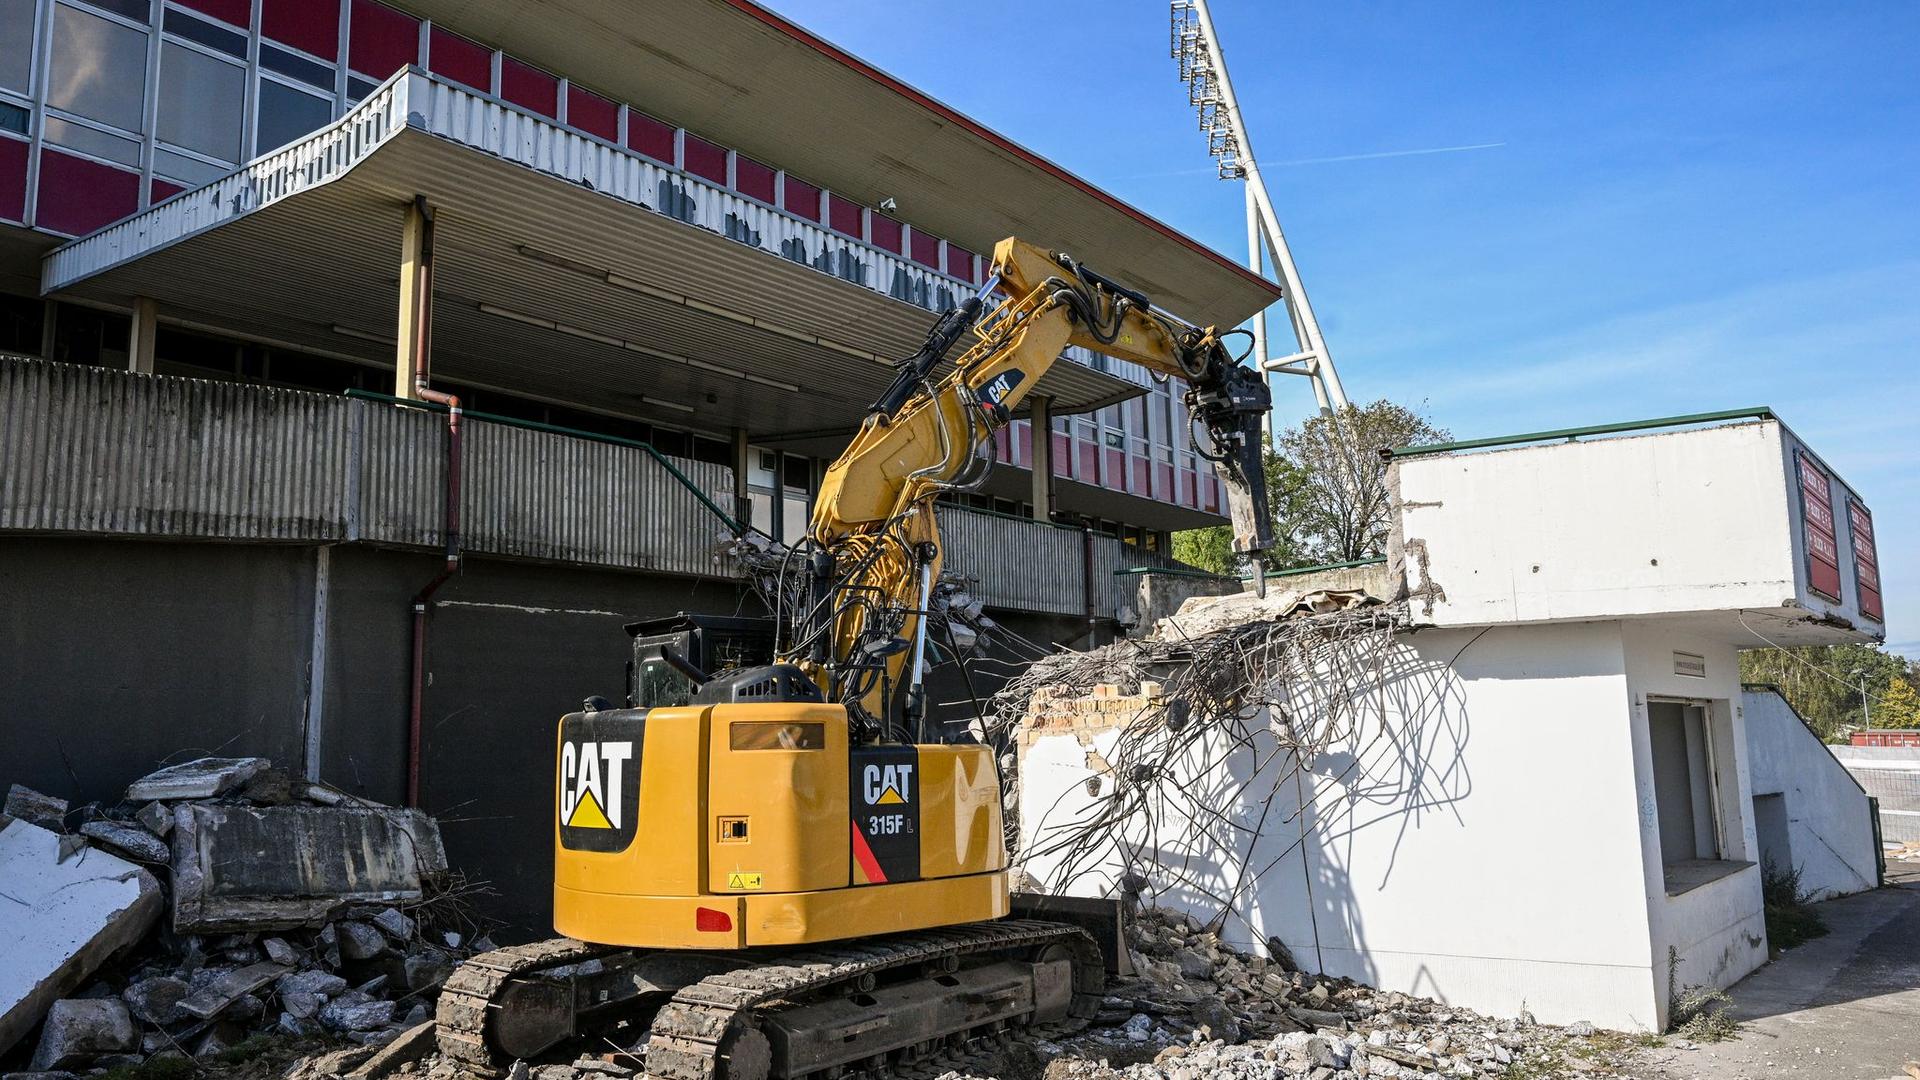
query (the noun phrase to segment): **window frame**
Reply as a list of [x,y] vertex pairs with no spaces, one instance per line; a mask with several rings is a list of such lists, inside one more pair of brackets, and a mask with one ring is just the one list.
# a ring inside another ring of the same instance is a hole
[[[252,137],[253,153],[244,160],[250,161],[277,151],[289,143],[268,147],[260,146],[259,122],[265,111],[260,107],[262,83],[271,82],[309,97],[328,102],[328,119],[319,126],[324,127],[340,118],[340,108],[337,94],[323,94],[311,85],[256,66],[254,79],[249,88],[253,104],[251,130],[247,133]],[[318,127],[308,132],[319,131]]]
[[[211,165],[219,165],[230,171],[248,159],[248,150],[252,107],[248,76],[251,65],[246,57],[239,58],[163,30],[152,82],[154,102],[152,139],[155,147]],[[213,59],[239,71],[241,77],[240,90],[241,95],[240,126],[237,141],[237,157],[231,161],[171,142],[161,137],[158,129],[165,72],[166,48],[169,44]],[[254,52],[249,41],[248,53]]]

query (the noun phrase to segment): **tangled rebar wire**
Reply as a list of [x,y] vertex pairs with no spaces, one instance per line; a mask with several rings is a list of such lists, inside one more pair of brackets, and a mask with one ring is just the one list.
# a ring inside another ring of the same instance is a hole
[[1390,679],[1395,632],[1408,626],[1407,608],[1355,594],[1318,594],[1304,613],[1255,619],[1187,637],[1176,633],[1044,657],[995,695],[990,738],[1009,742],[1024,725],[1031,736],[1074,728],[1073,714],[1086,699],[1107,700],[1132,713],[1094,725],[1111,733],[1088,756],[1084,800],[1073,790],[1075,807],[1047,806],[1037,836],[1018,837],[1018,821],[1009,821],[1009,842],[1024,868],[1044,864],[1047,885],[1062,892],[1087,874],[1103,878],[1102,886],[1156,900],[1170,893],[1215,902],[1223,920],[1278,859],[1258,838],[1283,828],[1305,832],[1301,810],[1310,800],[1300,777],[1331,747],[1359,747],[1388,728],[1380,688]]

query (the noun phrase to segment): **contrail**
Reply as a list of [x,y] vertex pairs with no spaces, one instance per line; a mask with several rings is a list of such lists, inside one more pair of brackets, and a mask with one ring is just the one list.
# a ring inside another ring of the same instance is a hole
[[1504,141],[1488,143],[1377,152],[1282,161],[1274,163],[1276,167],[1287,167],[1331,163],[1460,152],[1497,148],[1508,145]]
[[[1277,168],[1368,160],[1472,151],[1504,147],[1507,143],[1502,141],[1488,143],[1377,152],[1282,161],[1270,163]],[[1215,173],[1216,169],[1209,167],[1196,167],[1186,169],[1130,174],[1118,179],[1146,179]]]

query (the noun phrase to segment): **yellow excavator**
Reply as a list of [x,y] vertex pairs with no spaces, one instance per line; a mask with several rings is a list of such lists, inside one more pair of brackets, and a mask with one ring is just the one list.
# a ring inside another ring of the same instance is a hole
[[[436,1015],[442,1054],[486,1074],[594,1031],[643,1051],[647,1075],[672,1080],[796,1080],[903,1071],[1008,1028],[1082,1024],[1098,1009],[1105,973],[1095,941],[1072,924],[1011,918],[1001,790],[993,749],[977,742],[926,741],[924,691],[929,605],[942,560],[933,504],[941,494],[978,485],[990,463],[987,442],[1071,344],[1186,380],[1198,445],[1227,475],[1238,550],[1256,561],[1271,546],[1259,438],[1270,401],[1263,377],[1238,363],[1214,329],[1191,326],[1069,257],[1011,238],[996,245],[991,279],[976,295],[945,314],[867,416],[852,443],[825,475],[806,540],[777,553],[773,662],[711,675],[669,647],[660,653],[683,677],[679,696],[638,689],[626,709],[602,702],[562,718],[557,735],[554,925],[564,937],[490,952],[465,961],[444,985]],[[943,358],[969,332],[976,338],[946,370]]]

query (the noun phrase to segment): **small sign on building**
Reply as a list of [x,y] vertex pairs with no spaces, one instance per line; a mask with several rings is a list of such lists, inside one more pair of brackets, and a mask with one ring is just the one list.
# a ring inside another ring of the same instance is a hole
[[1884,619],[1873,527],[1870,511],[1856,500],[1848,500],[1850,533],[1854,559],[1859,609],[1866,616],[1882,623]]
[[1808,585],[1814,592],[1836,603],[1840,602],[1841,580],[1829,475],[1802,449],[1797,455],[1805,542],[1808,562]]
[[1706,661],[1703,656],[1676,650],[1673,654],[1673,668],[1676,675],[1700,678],[1706,678]]

